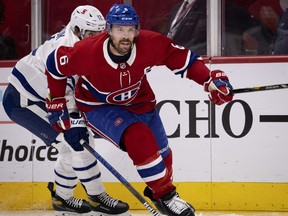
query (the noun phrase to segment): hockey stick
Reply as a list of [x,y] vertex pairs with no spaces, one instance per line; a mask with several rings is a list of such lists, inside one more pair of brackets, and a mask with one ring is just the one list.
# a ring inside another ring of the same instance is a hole
[[259,86],[248,88],[233,89],[232,92],[235,94],[241,93],[245,93],[259,91],[273,90],[282,89],[288,88],[288,84],[275,84],[275,85]]
[[86,142],[83,139],[82,141],[81,139],[80,144],[85,148],[98,160],[117,178],[135,197],[141,202],[152,215],[156,216],[160,216],[160,215],[145,199],[138,191],[136,191],[130,183],[116,170],[97,152]]

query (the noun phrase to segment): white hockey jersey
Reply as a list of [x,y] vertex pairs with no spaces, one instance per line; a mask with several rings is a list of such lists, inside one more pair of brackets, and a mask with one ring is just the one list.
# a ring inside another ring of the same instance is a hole
[[33,101],[45,101],[48,92],[47,87],[47,79],[45,74],[45,70],[46,60],[49,54],[58,47],[63,45],[66,46],[73,46],[79,39],[73,32],[70,27],[70,22],[66,27],[57,33],[52,36],[46,41],[36,49],[29,54],[18,61],[13,69],[11,74],[9,75],[8,80],[20,93],[29,99]]

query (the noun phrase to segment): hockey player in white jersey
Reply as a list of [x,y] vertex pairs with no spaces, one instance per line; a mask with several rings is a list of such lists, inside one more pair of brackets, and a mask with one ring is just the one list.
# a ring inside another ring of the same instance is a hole
[[[50,37],[47,41],[29,54],[18,61],[8,79],[9,84],[4,94],[3,101],[3,106],[8,116],[16,123],[27,129],[42,140],[48,146],[54,146],[59,152],[56,164],[54,168],[55,178],[56,190],[53,189],[53,183],[49,183],[48,187],[52,195],[52,205],[57,215],[129,215],[128,208],[128,204],[111,197],[106,193],[102,182],[101,175],[96,158],[85,149],[73,149],[73,142],[77,141],[76,134],[82,129],[84,133],[88,132],[85,125],[85,130],[79,125],[64,133],[60,133],[53,129],[50,125],[47,118],[47,112],[45,106],[45,100],[47,96],[47,82],[45,72],[45,65],[47,56],[56,48],[63,45],[68,46],[72,46],[76,42],[87,37],[95,35],[103,31],[106,23],[104,18],[100,11],[94,7],[88,5],[84,5],[76,8],[72,13],[70,21],[64,29]],[[73,99],[75,82],[78,82],[74,77],[70,77],[70,81],[67,86],[66,95],[70,114],[76,118],[80,119]],[[74,197],[73,191],[77,184],[78,179],[84,187],[88,197],[88,201]],[[95,142],[91,133],[87,140],[93,146]]]

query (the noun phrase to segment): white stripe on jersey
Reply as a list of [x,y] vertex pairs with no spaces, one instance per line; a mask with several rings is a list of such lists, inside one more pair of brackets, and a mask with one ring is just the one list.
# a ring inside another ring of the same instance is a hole
[[149,182],[157,180],[165,176],[166,172],[166,170],[165,168],[162,172],[152,176],[144,178],[142,179],[146,182]]
[[[154,169],[152,168],[158,165],[158,164],[162,162],[163,164],[163,160],[160,154],[156,159],[149,163],[148,164],[136,166],[137,170],[140,170],[138,171],[145,169]],[[149,182],[157,180],[165,176],[167,169],[166,171],[166,167],[162,172],[146,177],[142,177],[142,178],[145,182]]]

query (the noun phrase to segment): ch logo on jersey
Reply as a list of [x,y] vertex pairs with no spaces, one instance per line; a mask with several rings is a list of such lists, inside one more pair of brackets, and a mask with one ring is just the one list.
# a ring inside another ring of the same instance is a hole
[[111,93],[106,97],[107,102],[111,104],[123,105],[127,105],[128,104],[136,97],[141,84],[141,81],[140,81],[133,85],[119,90]]

